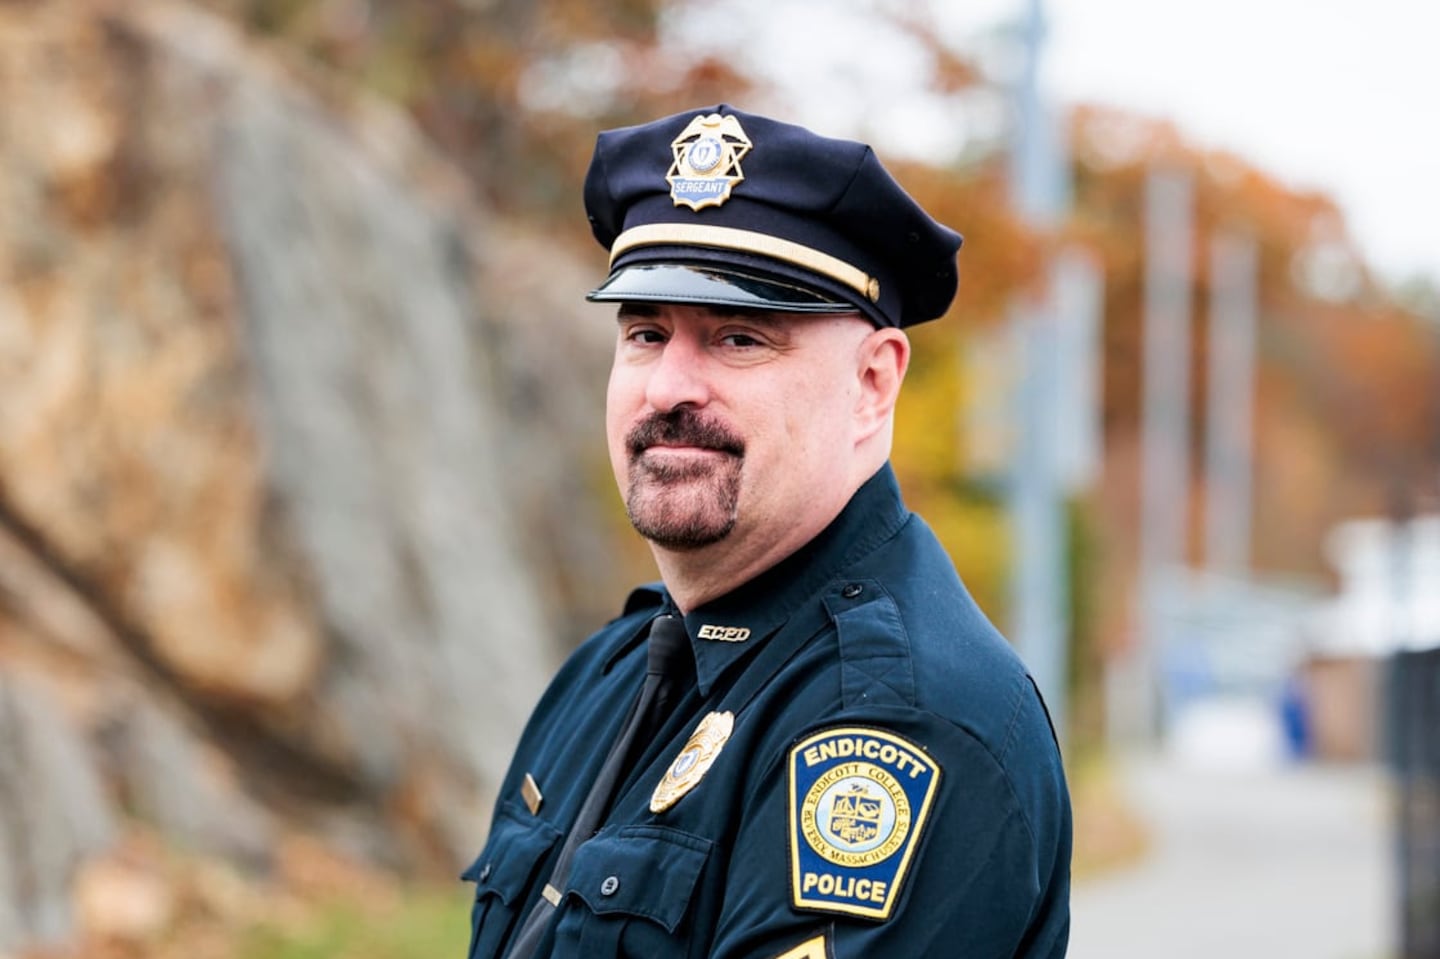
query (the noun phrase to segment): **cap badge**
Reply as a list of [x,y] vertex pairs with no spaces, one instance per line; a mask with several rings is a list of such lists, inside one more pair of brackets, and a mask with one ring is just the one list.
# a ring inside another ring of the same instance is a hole
[[735,117],[711,114],[695,117],[672,143],[673,161],[666,178],[671,186],[671,196],[676,206],[687,206],[697,211],[705,207],[723,205],[730,197],[732,188],[744,178],[739,162],[753,145]]
[[733,713],[727,712],[712,712],[705,716],[668,769],[654,791],[649,808],[653,813],[660,813],[672,806],[698,783],[711,767],[731,734],[733,727]]

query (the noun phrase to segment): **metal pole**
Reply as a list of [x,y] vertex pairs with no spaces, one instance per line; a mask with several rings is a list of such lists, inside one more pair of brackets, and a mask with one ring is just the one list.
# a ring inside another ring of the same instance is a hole
[[1216,573],[1242,577],[1248,573],[1250,557],[1253,388],[1256,317],[1256,247],[1252,238],[1225,234],[1215,236],[1211,245],[1211,301],[1209,337],[1209,383],[1206,442],[1205,553],[1207,567]]
[[1052,113],[1040,88],[1040,75],[1047,29],[1043,0],[1028,0],[1022,34],[1024,48],[1022,74],[1015,90],[1015,126],[1010,161],[1010,178],[1012,199],[1022,218],[1032,226],[1050,227],[1062,217],[1070,202],[1064,149]]
[[1013,320],[1019,328],[1024,360],[1019,402],[1021,427],[1017,437],[1017,454],[1010,486],[1012,518],[1017,554],[1012,593],[1012,630],[1018,649],[1045,698],[1058,736],[1065,742],[1068,585],[1065,566],[1066,546],[1066,520],[1057,461],[1056,419],[1058,370],[1060,365],[1054,313],[1040,305],[1019,308]]
[[[1057,427],[1059,352],[1054,288],[1015,304],[1011,319],[1020,349],[1016,449],[1007,491],[1017,558],[1012,579],[1010,633],[1046,700],[1059,739],[1065,742],[1067,709],[1068,635],[1067,625],[1068,587],[1066,572],[1067,536],[1064,495],[1059,476]],[[1042,0],[1029,0],[1024,30],[1024,70],[1016,91],[1016,125],[1011,157],[1011,192],[1014,206],[1032,227],[1051,228],[1064,213],[1063,165],[1056,147],[1057,138],[1038,85],[1045,26]]]
[[1189,439],[1190,303],[1192,240],[1192,185],[1188,176],[1174,171],[1154,171],[1147,180],[1145,196],[1145,262],[1140,551],[1140,631],[1126,684],[1111,683],[1112,707],[1120,707],[1130,732],[1148,740],[1162,731],[1166,721],[1160,669],[1166,643],[1166,610],[1177,572],[1184,563],[1188,509]]

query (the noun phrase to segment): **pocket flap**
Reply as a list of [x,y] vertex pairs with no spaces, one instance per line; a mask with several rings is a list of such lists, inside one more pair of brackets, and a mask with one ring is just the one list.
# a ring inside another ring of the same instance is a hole
[[477,900],[487,895],[496,896],[509,907],[533,880],[537,868],[559,837],[558,830],[545,821],[525,812],[518,814],[505,807],[497,817],[486,844],[479,856],[461,875],[461,879],[477,883]]
[[691,898],[712,846],[712,841],[667,827],[653,826],[632,826],[603,831],[577,849],[567,892],[579,896],[596,914],[621,913],[650,919],[673,933],[688,910]]

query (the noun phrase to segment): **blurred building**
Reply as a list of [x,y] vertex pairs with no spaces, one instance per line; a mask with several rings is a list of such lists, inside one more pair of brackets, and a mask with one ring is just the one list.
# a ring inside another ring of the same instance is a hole
[[1357,519],[1337,525],[1327,541],[1327,555],[1339,578],[1337,593],[1315,604],[1305,624],[1306,656],[1302,667],[1314,753],[1322,758],[1373,759],[1381,747],[1381,690],[1387,662],[1401,652],[1440,648],[1440,515],[1429,515],[1399,523],[1382,519]]
[[1422,516],[1401,524],[1381,519],[1357,519],[1337,525],[1327,541],[1327,556],[1338,577],[1335,590],[1324,595],[1294,583],[1270,583],[1175,567],[1159,578],[1159,668],[1163,725],[1169,747],[1185,758],[1232,765],[1275,762],[1287,757],[1333,762],[1373,762],[1383,753],[1383,686],[1389,663],[1400,652],[1440,648],[1440,516]]

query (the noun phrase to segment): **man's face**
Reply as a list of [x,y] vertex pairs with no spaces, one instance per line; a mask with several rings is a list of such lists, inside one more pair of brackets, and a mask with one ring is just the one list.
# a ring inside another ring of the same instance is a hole
[[766,536],[782,540],[788,530],[821,525],[836,514],[853,489],[849,463],[855,447],[854,413],[860,395],[859,350],[872,326],[856,315],[828,316],[720,311],[712,308],[664,304],[626,304],[620,308],[618,342],[607,395],[607,434],[612,465],[634,527],[655,545],[671,551],[691,551],[723,542],[752,550]]

